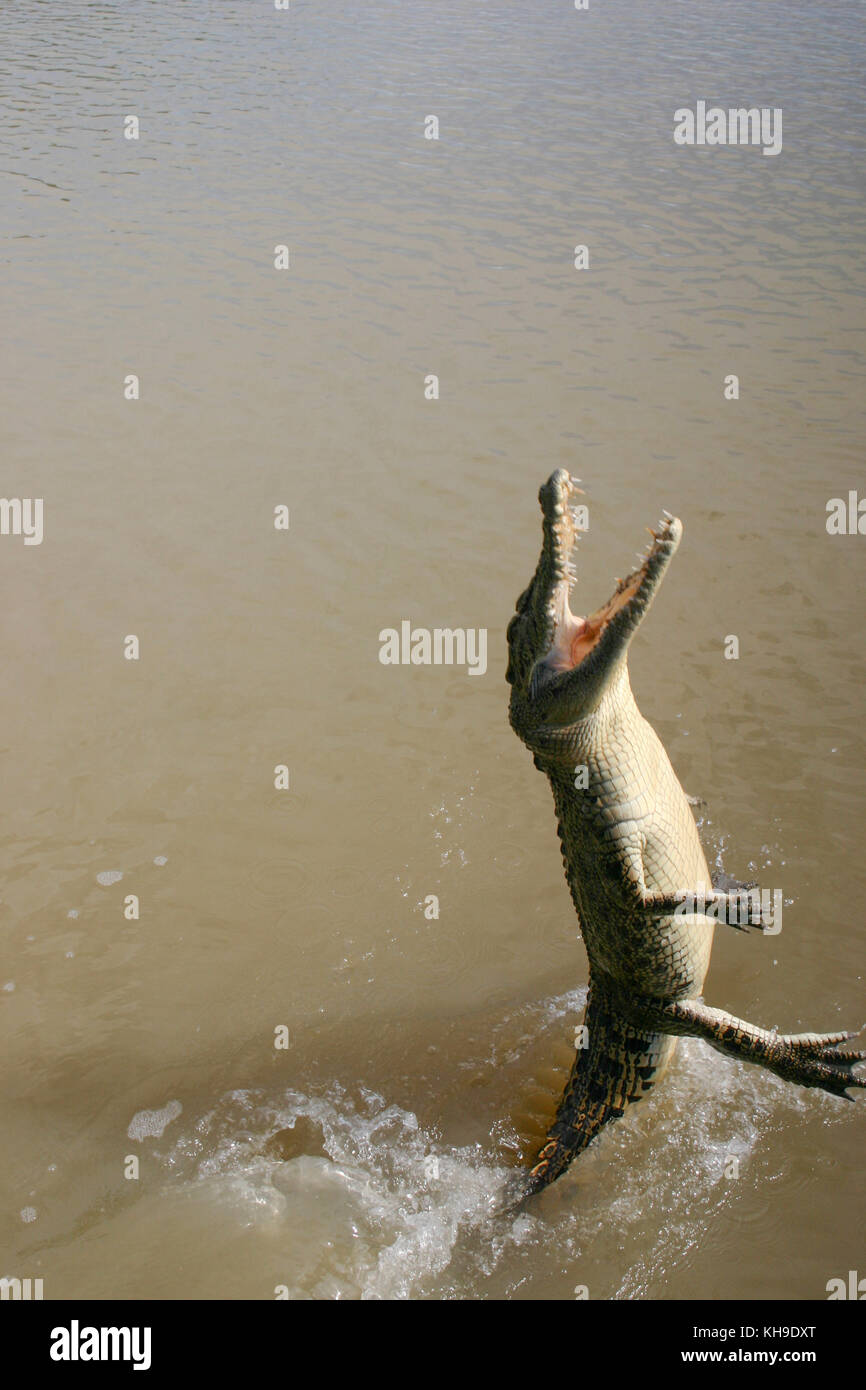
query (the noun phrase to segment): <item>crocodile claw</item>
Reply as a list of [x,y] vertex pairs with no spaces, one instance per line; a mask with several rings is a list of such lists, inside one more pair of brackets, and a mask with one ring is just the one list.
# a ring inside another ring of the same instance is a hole
[[807,1065],[811,1064],[811,1068],[817,1079],[808,1084],[817,1085],[833,1094],[841,1096],[850,1101],[854,1097],[847,1095],[847,1088],[852,1087],[866,1090],[866,1078],[854,1071],[858,1065],[866,1060],[866,1051],[836,1051],[832,1045],[819,1051],[807,1054]]
[[856,1073],[855,1068],[866,1060],[866,1051],[856,1050],[837,1051],[839,1045],[858,1035],[854,1032],[844,1031],[831,1034],[807,1034],[779,1037],[777,1042],[783,1046],[783,1068],[778,1069],[780,1074],[800,1085],[818,1088],[848,1100],[854,1099],[845,1093],[849,1087],[866,1088],[866,1078]]

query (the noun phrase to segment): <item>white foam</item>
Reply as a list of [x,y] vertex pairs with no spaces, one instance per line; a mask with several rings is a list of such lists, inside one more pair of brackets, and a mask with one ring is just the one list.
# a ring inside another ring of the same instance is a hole
[[137,1112],[133,1117],[129,1125],[127,1132],[129,1138],[140,1141],[148,1137],[161,1137],[166,1127],[181,1114],[183,1108],[180,1102],[176,1100],[172,1100],[159,1110]]
[[[744,1160],[820,1101],[755,1068],[720,1059],[705,1043],[685,1038],[667,1077],[650,1102],[629,1109],[628,1118],[609,1127],[573,1168],[528,1211],[515,1217],[502,1210],[514,1171],[498,1161],[494,1144],[451,1148],[419,1123],[417,1115],[371,1090],[332,1083],[318,1091],[291,1089],[277,1096],[261,1090],[237,1090],[225,1096],[159,1157],[169,1178],[223,1209],[229,1204],[244,1226],[264,1224],[286,1251],[285,1285],[292,1299],[478,1298],[480,1289],[497,1298],[531,1290],[534,1277],[546,1288],[551,1269],[562,1269],[569,1290],[586,1283],[591,1298],[658,1297],[671,1270],[688,1258],[710,1222],[736,1199],[737,1182],[726,1181],[725,1165],[732,1157]],[[580,1006],[584,991],[576,991],[520,1009],[493,1030],[492,1053],[501,1058]],[[312,1150],[282,1161],[267,1140],[303,1120]],[[620,1269],[618,1287],[602,1288],[593,1283],[593,1270]]]

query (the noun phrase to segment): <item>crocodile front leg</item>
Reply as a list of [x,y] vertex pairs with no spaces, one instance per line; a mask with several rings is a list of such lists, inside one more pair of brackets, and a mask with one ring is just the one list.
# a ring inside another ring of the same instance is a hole
[[825,1034],[811,1033],[781,1035],[745,1021],[695,1000],[684,1000],[664,1005],[655,1018],[659,1027],[669,1033],[701,1037],[719,1051],[766,1068],[784,1079],[808,1087],[816,1087],[850,1100],[846,1093],[848,1087],[866,1088],[866,1081],[854,1073],[854,1067],[866,1058],[866,1051],[836,1052],[837,1045],[858,1035],[847,1031]]
[[[699,885],[697,889],[675,894],[642,892],[641,904],[646,910],[650,921],[662,916],[681,914],[695,915],[713,923],[726,924],[744,932],[750,927],[771,931],[778,926],[773,908],[769,904],[766,894],[760,894],[753,885],[743,887],[741,891],[725,892]],[[712,908],[712,914],[706,914],[704,908]]]

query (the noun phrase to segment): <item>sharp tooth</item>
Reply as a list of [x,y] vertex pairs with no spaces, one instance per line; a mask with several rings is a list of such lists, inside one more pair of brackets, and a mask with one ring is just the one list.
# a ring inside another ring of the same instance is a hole
[[666,520],[670,521],[674,520],[672,514],[668,511],[663,509],[663,515]]

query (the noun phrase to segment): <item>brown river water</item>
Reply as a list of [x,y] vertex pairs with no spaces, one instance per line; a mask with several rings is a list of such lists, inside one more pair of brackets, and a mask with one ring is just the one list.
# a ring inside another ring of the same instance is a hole
[[[567,3],[294,0],[288,13],[248,0],[187,4],[20,0],[0,13],[3,496],[44,500],[42,543],[1,534],[2,724],[0,1275],[43,1279],[45,1298],[560,1298],[825,1299],[827,1280],[863,1268],[861,1174],[866,1107],[793,1086],[687,1040],[661,1087],[606,1133],[523,1217],[496,1213],[530,1110],[554,1102],[585,995],[587,967],[561,868],[550,790],[507,725],[505,627],[539,553],[538,485],[557,466],[583,478],[591,520],[579,553],[576,612],[599,606],[665,507],[683,519],[684,541],[631,655],[632,686],[698,809],[710,863],[784,893],[784,930],[773,938],[718,928],[706,1000],[782,1031],[857,1027],[864,1019],[864,538],[827,534],[827,501],[863,487],[866,274],[862,9],[855,3]],[[783,109],[782,150],[675,144],[674,111],[702,101]],[[383,665],[379,632],[402,625],[487,631],[486,663]]]

